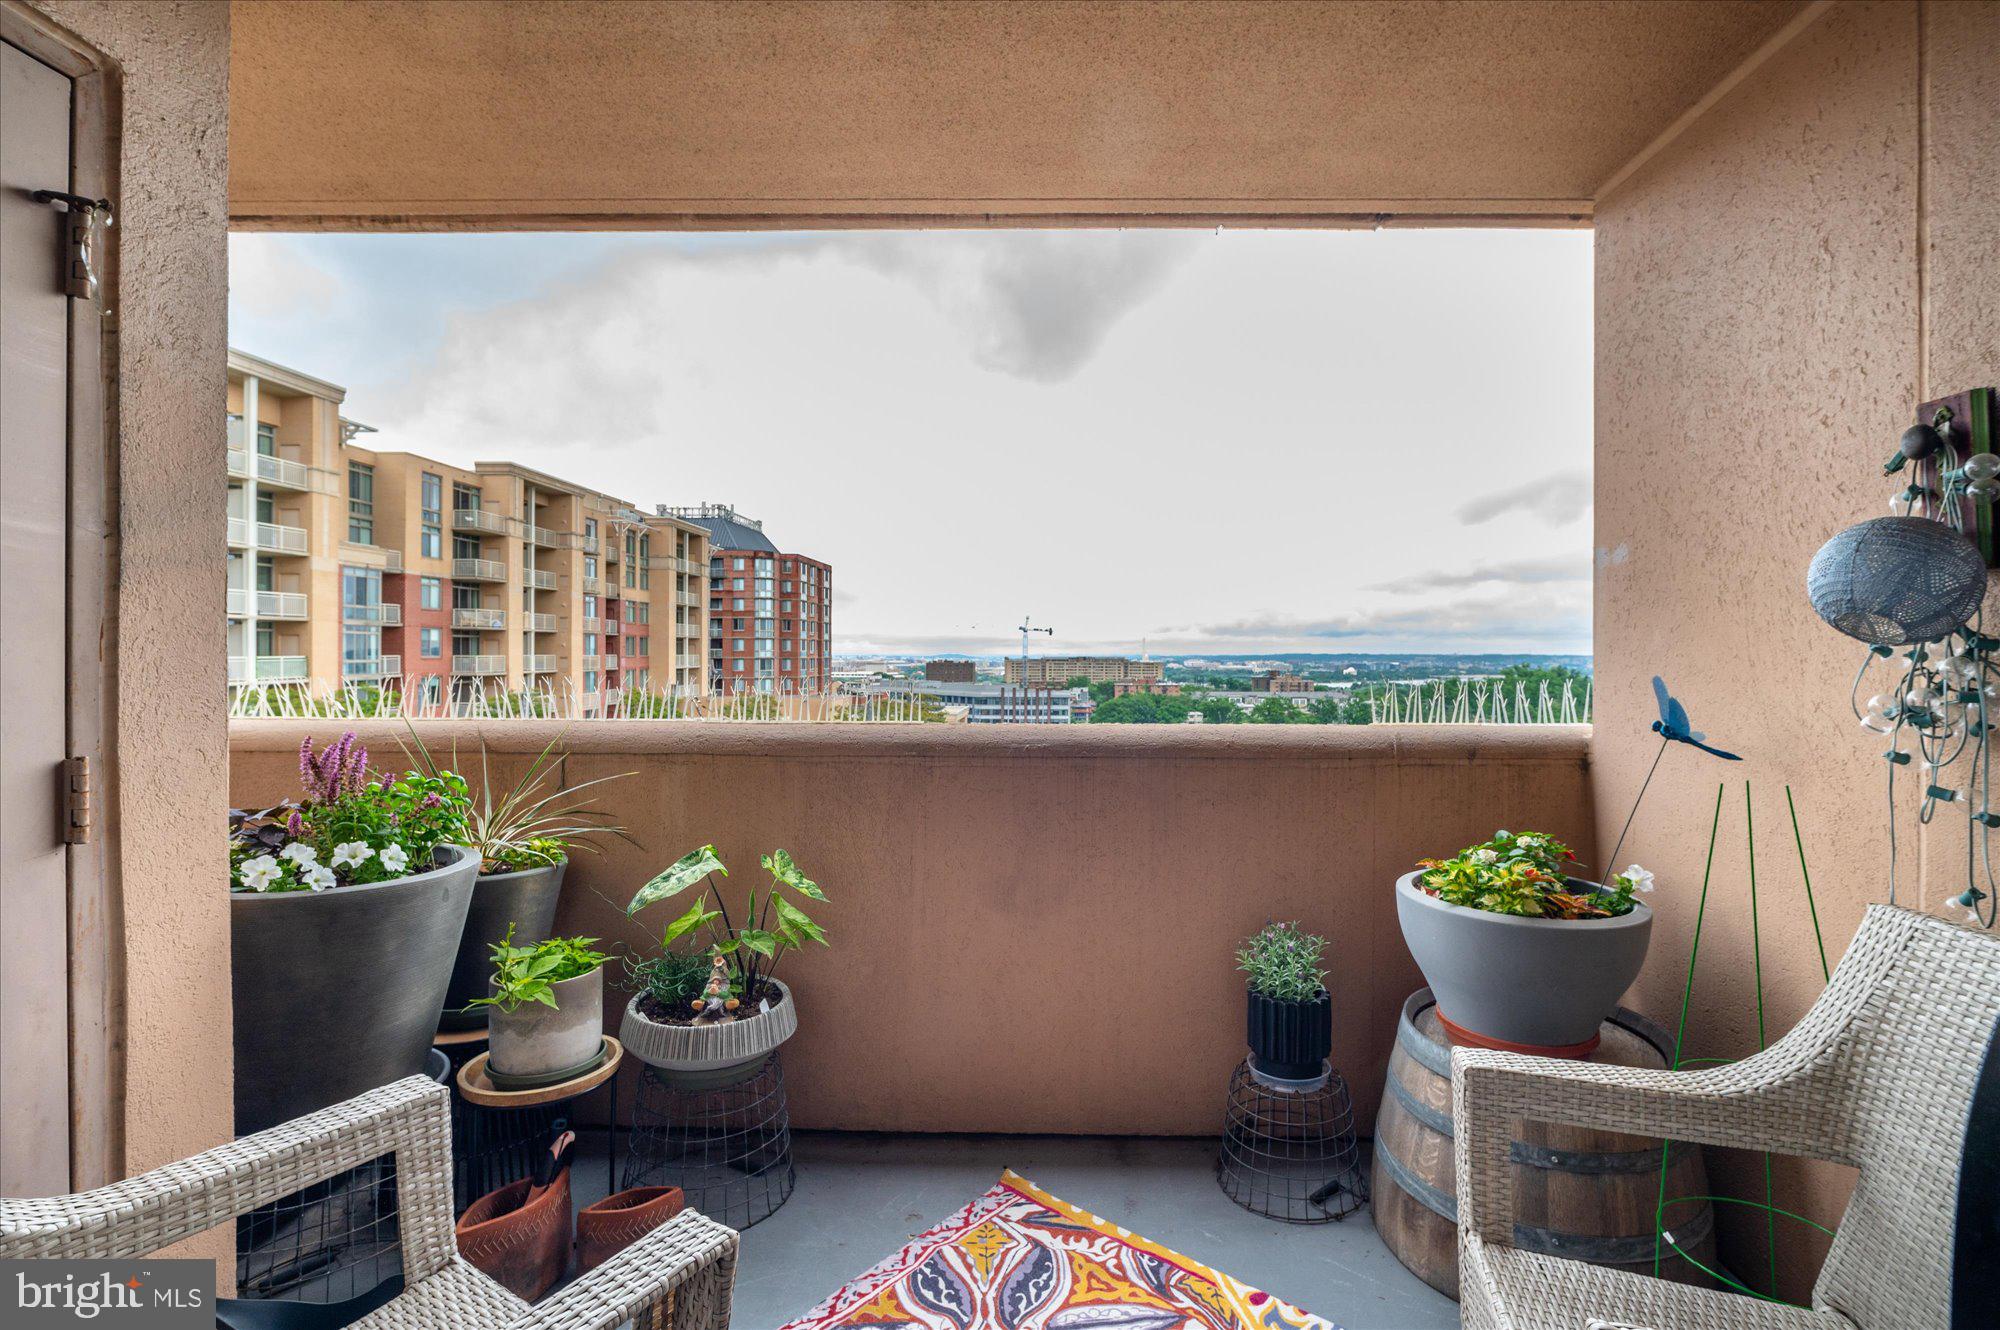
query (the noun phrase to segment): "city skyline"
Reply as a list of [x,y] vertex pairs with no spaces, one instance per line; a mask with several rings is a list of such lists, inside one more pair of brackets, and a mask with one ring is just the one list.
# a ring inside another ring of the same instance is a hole
[[348,414],[381,430],[371,441],[461,463],[506,456],[604,489],[736,502],[837,566],[835,653],[1013,653],[1022,614],[1058,628],[1038,653],[1589,650],[1590,238],[1570,231],[1370,232],[1003,231],[778,235],[232,236],[232,338],[285,362],[311,364],[349,384]]

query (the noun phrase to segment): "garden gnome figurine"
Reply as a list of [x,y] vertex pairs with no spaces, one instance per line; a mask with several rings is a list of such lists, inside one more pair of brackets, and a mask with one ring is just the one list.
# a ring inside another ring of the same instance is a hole
[[732,1012],[740,1005],[738,1000],[729,996],[729,984],[727,963],[724,957],[718,954],[714,957],[711,974],[704,988],[702,998],[696,1000],[697,1019],[709,1021],[719,1020],[728,1012]]

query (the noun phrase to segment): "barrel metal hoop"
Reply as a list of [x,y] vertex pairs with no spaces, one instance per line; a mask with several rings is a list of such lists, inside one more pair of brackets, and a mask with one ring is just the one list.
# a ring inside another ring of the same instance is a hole
[[[1514,1246],[1522,1250],[1601,1264],[1624,1265],[1652,1261],[1656,1250],[1656,1239],[1650,1234],[1623,1236],[1577,1235],[1518,1223],[1514,1224]],[[1373,1154],[1395,1184],[1426,1209],[1456,1226],[1457,1218],[1455,1198],[1419,1178],[1377,1138]],[[1709,1235],[1714,1223],[1713,1207],[1703,1207],[1682,1224],[1670,1225],[1665,1232],[1673,1246],[1687,1252]],[[1664,1239],[1658,1245],[1662,1251],[1671,1251]]]

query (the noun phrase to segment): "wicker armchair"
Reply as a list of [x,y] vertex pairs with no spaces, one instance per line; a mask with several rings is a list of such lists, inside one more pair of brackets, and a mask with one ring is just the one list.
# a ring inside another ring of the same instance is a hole
[[0,1258],[54,1257],[116,1259],[138,1258],[383,1155],[395,1155],[405,1287],[396,1298],[356,1324],[369,1330],[609,1330],[631,1319],[654,1330],[727,1330],[739,1239],[735,1231],[688,1210],[532,1309],[458,1257],[454,1241],[448,1095],[424,1077],[411,1077],[298,1119],[110,1186],[66,1197],[0,1200]]
[[[1902,909],[1874,906],[1825,991],[1797,1027],[1763,1053],[1731,1065],[1683,1074],[1576,1063],[1465,1049],[1453,1053],[1463,1324],[1470,1330],[1579,1330],[1594,1322],[1659,1330],[1943,1330],[1950,1323],[1955,1201],[1969,1106],[2000,1007],[2000,939]],[[1857,1182],[1807,1309],[1661,1281],[1515,1249],[1509,1147],[1514,1121],[1562,1122],[1838,1162],[1858,1169]]]

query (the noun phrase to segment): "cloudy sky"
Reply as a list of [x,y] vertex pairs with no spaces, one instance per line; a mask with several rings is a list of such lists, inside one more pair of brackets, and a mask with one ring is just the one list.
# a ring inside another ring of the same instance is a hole
[[348,387],[345,414],[380,430],[369,443],[464,463],[509,458],[642,503],[728,502],[763,521],[776,543],[834,565],[836,650],[999,652],[1016,649],[1023,615],[1057,630],[1037,651],[1589,651],[1590,234],[1580,231],[950,231],[747,235],[234,235],[231,244],[231,344]]

